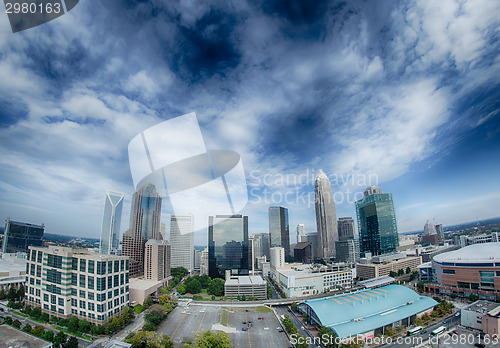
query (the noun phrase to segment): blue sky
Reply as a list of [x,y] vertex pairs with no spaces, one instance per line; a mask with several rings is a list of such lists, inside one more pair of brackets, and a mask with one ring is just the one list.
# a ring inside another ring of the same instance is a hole
[[[351,1],[347,2],[275,1],[88,1],[82,0],[70,13],[39,27],[13,34],[4,13],[0,17],[0,216],[35,223],[45,223],[47,232],[98,237],[105,192],[110,189],[126,192],[122,230],[127,228],[133,185],[128,162],[127,145],[134,136],[158,122],[195,111],[208,149],[228,149],[240,153],[247,177],[250,202],[242,212],[249,216],[250,233],[268,231],[267,211],[269,204],[288,207],[291,229],[303,222],[308,232],[315,230],[314,206],[305,200],[314,191],[311,179],[320,168],[330,177],[337,200],[337,216],[355,216],[353,200],[370,182],[393,194],[400,232],[422,229],[428,218],[447,225],[500,215],[500,64],[499,49],[500,3],[496,1]],[[164,205],[162,220],[168,222],[168,204]],[[205,244],[206,236],[198,233],[196,244]]]

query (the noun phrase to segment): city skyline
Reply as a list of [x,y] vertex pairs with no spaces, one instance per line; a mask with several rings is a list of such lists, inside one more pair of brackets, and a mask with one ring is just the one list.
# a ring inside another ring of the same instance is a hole
[[[232,7],[214,1],[200,5],[174,2],[167,4],[141,3],[125,6],[116,0],[94,5],[83,2],[61,18],[20,33],[12,33],[7,20],[0,22],[0,148],[3,155],[0,161],[1,218],[46,225],[46,232],[99,238],[103,206],[102,197],[108,189],[125,192],[122,219],[128,220],[134,189],[127,156],[127,145],[136,134],[156,124],[189,112],[196,112],[207,148],[233,150],[241,155],[249,191],[249,204],[240,213],[249,217],[249,234],[268,232],[267,207],[277,205],[288,208],[290,226],[305,225],[305,233],[316,231],[314,205],[308,198],[314,194],[314,175],[321,167],[331,180],[338,216],[355,216],[354,202],[368,185],[376,185],[393,194],[399,232],[421,230],[426,221],[450,225],[500,216],[500,184],[496,178],[500,165],[496,160],[500,152],[500,78],[499,43],[497,37],[499,3],[478,0],[434,5],[424,2],[380,2],[376,4],[355,1],[342,4],[306,3],[294,8],[285,2],[241,3]],[[164,199],[161,221],[168,224],[171,207]],[[203,244],[206,236],[196,235],[194,244]],[[127,227],[122,223],[121,235]]]

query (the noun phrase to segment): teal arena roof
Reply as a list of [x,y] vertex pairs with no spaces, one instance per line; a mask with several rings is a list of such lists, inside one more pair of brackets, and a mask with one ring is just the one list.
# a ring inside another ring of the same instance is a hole
[[314,320],[319,320],[320,324],[334,330],[340,338],[343,338],[364,333],[395,322],[427,310],[438,304],[434,299],[421,296],[414,291],[404,286],[398,285],[389,285],[379,288],[363,290],[356,292],[323,298],[307,300],[299,304],[302,309],[307,305],[312,311]]

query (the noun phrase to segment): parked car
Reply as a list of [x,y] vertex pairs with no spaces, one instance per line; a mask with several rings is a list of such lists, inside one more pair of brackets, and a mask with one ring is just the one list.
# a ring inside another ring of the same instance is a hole
[[263,320],[265,318],[262,317],[258,317],[258,320]]
[[243,326],[242,331],[248,331],[248,330],[245,326],[244,328]]

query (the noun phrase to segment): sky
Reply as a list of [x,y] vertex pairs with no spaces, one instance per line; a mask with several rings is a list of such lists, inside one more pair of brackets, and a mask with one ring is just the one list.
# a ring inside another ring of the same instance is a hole
[[[109,189],[125,193],[121,231],[128,228],[131,195],[135,192],[128,159],[128,144],[137,134],[161,122],[195,111],[207,149],[232,150],[240,154],[246,177],[249,202],[240,213],[249,216],[249,233],[268,232],[268,207],[275,204],[289,208],[291,242],[295,242],[295,225],[304,222],[307,233],[316,231],[314,204],[314,177],[320,168],[329,176],[335,196],[337,217],[356,216],[354,202],[368,185],[375,184],[393,195],[399,232],[421,230],[428,219],[446,225],[500,216],[500,41],[500,2],[494,0],[444,1],[178,1],[82,0],[71,12],[37,27],[13,34],[3,8],[0,17],[0,217],[46,225],[46,232],[99,238],[105,192]],[[168,224],[171,207],[164,198],[162,221]],[[195,244],[206,244],[206,233],[197,233]]]

